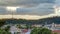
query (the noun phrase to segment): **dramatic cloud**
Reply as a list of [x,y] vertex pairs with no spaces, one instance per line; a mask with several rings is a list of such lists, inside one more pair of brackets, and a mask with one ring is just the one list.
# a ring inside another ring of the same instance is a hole
[[[23,6],[23,8],[18,8],[17,7],[16,12],[14,12],[14,14],[23,15],[46,15],[54,13],[54,8],[53,7],[55,3],[55,0],[0,0],[0,6],[6,6],[4,7],[9,6],[21,6],[19,7]],[[0,13],[1,14],[11,14],[11,12],[9,12],[5,9],[7,8],[3,8],[2,10],[0,9],[1,10]]]
[[5,6],[9,5],[10,7],[10,5],[13,6],[24,6],[28,7],[37,6],[38,4],[45,3],[55,3],[55,0],[0,0],[0,5],[4,5],[2,6],[6,5]]
[[39,4],[38,6],[31,8],[18,8],[17,10],[17,14],[24,14],[35,15],[45,15],[49,14],[54,13],[54,11],[53,4],[45,3],[43,4]]

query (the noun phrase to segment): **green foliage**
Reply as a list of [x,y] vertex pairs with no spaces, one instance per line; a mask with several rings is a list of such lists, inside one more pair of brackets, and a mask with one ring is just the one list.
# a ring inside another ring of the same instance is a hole
[[31,25],[26,24],[26,29],[31,29]]
[[5,29],[0,29],[0,34],[10,34],[12,33],[4,30]]
[[[30,22],[31,25],[36,24],[45,24],[47,21],[47,24],[50,24],[54,22],[55,23],[59,24],[60,22],[60,15],[59,17],[57,16],[58,17],[54,16],[56,17],[50,17],[37,20],[32,20],[20,19],[12,19],[14,20],[10,19],[4,19],[7,20],[7,24],[29,24]],[[12,23],[12,21],[13,21],[13,22]]]
[[58,34],[56,32],[53,34]]
[[31,32],[31,34],[51,34],[51,30],[44,28],[34,28]]
[[10,29],[10,26],[8,26],[4,29],[7,33]]
[[45,24],[47,21],[47,24],[50,24],[54,22],[55,23],[59,24],[60,22],[60,15],[59,17],[57,16],[53,17],[50,17],[37,20],[32,20],[20,19],[0,19],[0,26],[4,25],[5,23],[8,24],[29,24],[30,22],[31,25],[36,24]]
[[5,24],[5,20],[3,19],[1,19],[0,22],[0,27],[4,25]]
[[20,24],[17,25],[17,26],[19,29],[22,28]]

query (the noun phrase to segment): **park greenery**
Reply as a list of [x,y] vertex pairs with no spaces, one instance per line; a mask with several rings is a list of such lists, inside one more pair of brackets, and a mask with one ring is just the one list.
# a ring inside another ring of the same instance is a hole
[[0,27],[4,25],[5,25],[5,19],[0,19]]
[[0,28],[0,34],[11,34],[11,32],[9,32],[10,28],[10,26],[5,27],[7,28]]
[[48,28],[38,27],[40,28],[35,27],[34,30],[33,28],[30,34],[58,34],[55,32],[53,33],[52,30],[46,29]]
[[34,28],[31,32],[31,34],[52,34],[52,31],[46,28]]

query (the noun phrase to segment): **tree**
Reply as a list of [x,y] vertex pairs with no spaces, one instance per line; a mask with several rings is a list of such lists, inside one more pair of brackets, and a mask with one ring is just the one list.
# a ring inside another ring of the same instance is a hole
[[20,24],[17,25],[17,26],[19,29],[22,28]]
[[58,34],[56,32],[53,34]]
[[0,27],[4,25],[5,24],[5,20],[4,19],[0,19]]
[[31,25],[27,25],[26,23],[26,29],[31,29]]
[[10,29],[10,26],[8,26],[4,29],[7,33]]
[[4,30],[6,29],[0,29],[0,34],[10,34],[12,33]]
[[31,32],[30,34],[53,34],[51,33],[52,31],[51,30],[44,28],[34,28]]

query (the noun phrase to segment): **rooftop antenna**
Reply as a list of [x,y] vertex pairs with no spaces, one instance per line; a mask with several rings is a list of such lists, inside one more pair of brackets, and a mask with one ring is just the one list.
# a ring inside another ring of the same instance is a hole
[[13,17],[14,13],[15,11],[16,13],[16,9],[21,7],[16,7],[8,6],[6,7],[7,11],[11,12],[11,21],[13,24],[13,20],[14,16]]

